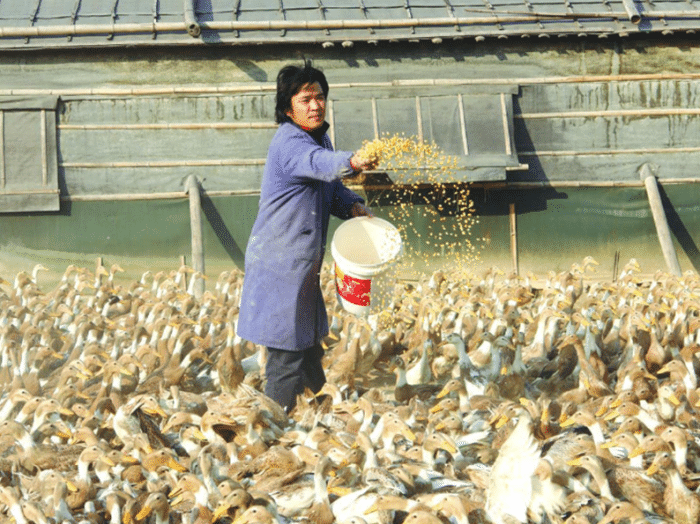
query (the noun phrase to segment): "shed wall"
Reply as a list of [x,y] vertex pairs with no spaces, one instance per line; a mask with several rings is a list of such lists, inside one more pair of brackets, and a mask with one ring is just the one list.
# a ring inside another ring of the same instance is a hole
[[[695,74],[700,57],[695,41],[666,40],[550,40],[545,43],[423,44],[392,44],[329,49],[299,46],[292,52],[266,48],[153,49],[101,51],[97,53],[7,53],[0,56],[0,96],[27,93],[60,95],[57,139],[61,211],[57,213],[0,215],[2,242],[6,252],[73,252],[131,258],[189,254],[188,210],[183,185],[188,175],[196,174],[216,212],[208,216],[206,256],[214,264],[239,264],[255,211],[267,144],[274,131],[274,77],[281,66],[308,57],[327,73],[333,100],[446,96],[505,86],[513,89],[513,134],[519,161],[528,168],[508,170],[505,186],[472,185],[479,226],[469,234],[484,241],[479,264],[510,268],[508,204],[515,203],[520,272],[562,269],[589,254],[610,262],[618,251],[622,260],[633,257],[647,261],[649,271],[664,267],[638,168],[651,162],[664,186],[682,268],[699,268],[694,241],[700,228],[695,219],[696,186],[670,184],[697,178],[700,149],[700,75]],[[351,110],[338,126],[367,128],[366,116],[354,118]],[[359,146],[359,137],[334,136],[338,148],[353,149]],[[391,218],[391,202],[382,202],[377,212]],[[409,232],[408,242],[420,247],[420,237]],[[439,127],[442,115],[431,115],[430,126]],[[576,182],[600,186],[586,189],[571,187]],[[366,189],[370,202],[382,189]],[[517,185],[541,182],[545,190]],[[132,217],[145,217],[131,226]]]

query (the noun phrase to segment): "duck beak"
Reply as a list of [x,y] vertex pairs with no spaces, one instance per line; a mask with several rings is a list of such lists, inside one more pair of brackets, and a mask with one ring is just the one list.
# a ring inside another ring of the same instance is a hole
[[[606,406],[602,405],[601,406],[596,412],[595,415],[596,417],[600,417],[604,415],[608,408]],[[610,406],[612,409],[612,404]]]
[[509,419],[506,415],[502,415],[497,422],[495,427],[498,429],[505,425],[507,422],[508,424]]
[[577,457],[577,458],[567,461],[567,465],[572,466],[581,466],[581,461],[580,457]]
[[173,458],[171,457],[168,461],[167,465],[172,469],[179,472],[184,472],[188,471],[188,469]]
[[[447,387],[443,387],[438,393],[436,397],[436,399],[440,399],[446,396],[449,392],[449,391]],[[433,412],[432,410],[437,406],[433,406],[430,411],[431,413]]]
[[638,446],[631,451],[628,456],[628,459],[634,458],[638,456],[643,454],[644,450],[639,446]]
[[561,416],[560,418],[560,424],[561,428],[566,428],[574,425],[576,421],[572,418],[568,417],[567,418],[564,413],[562,413],[562,417],[565,417],[562,421]]
[[140,521],[144,519],[151,513],[152,509],[149,505],[144,505],[144,507],[140,510],[136,516],[136,520]]
[[99,458],[100,461],[112,467],[115,466],[115,462],[105,455],[101,455]]
[[220,518],[228,512],[229,506],[226,504],[221,503],[223,504],[218,505],[213,514],[211,522],[213,523],[220,519]]
[[612,409],[603,419],[604,421],[608,421],[617,418],[620,414],[616,409]]

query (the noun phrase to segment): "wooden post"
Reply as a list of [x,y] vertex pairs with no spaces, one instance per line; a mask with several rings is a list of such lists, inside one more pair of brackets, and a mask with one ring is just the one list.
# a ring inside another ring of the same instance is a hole
[[519,268],[517,246],[517,238],[516,219],[515,206],[514,202],[509,204],[510,226],[510,245],[512,258],[513,270],[516,275],[520,274],[519,273]]
[[658,236],[669,273],[681,277],[681,271],[678,259],[673,244],[670,230],[663,207],[656,178],[649,163],[644,163],[639,170],[640,178],[644,183],[652,212]]
[[[201,272],[203,276],[205,272],[201,210],[200,186],[195,175],[190,175],[186,181],[186,191],[189,195],[190,211],[192,263],[193,270]],[[200,278],[195,285],[195,297],[200,298],[204,292],[204,280]]]

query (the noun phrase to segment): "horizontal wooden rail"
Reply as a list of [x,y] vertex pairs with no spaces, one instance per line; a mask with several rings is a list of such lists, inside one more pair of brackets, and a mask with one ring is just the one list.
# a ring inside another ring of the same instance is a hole
[[[484,11],[484,16],[391,19],[382,20],[376,19],[315,20],[302,21],[282,20],[254,21],[221,21],[199,22],[200,31],[239,31],[314,30],[369,29],[466,26],[501,23],[513,23],[534,22],[555,19],[602,19],[627,18],[625,11],[602,13],[598,12],[580,13],[538,14],[513,12],[500,14],[496,11]],[[115,24],[90,24],[0,27],[0,38],[24,38],[58,36],[131,34],[170,33],[188,33],[190,26],[184,22],[125,23]]]
[[[442,186],[462,186],[466,185],[471,188],[502,189],[529,189],[552,188],[612,188],[643,187],[644,183],[639,180],[636,181],[586,181],[498,182],[464,182],[448,184]],[[183,191],[178,192],[142,193],[98,195],[62,195],[60,200],[76,202],[97,201],[128,201],[174,199],[188,199],[187,193]],[[230,190],[202,191],[202,195],[210,197],[245,196],[256,196],[260,194],[260,189],[250,190]],[[396,190],[405,186],[393,185],[352,185],[347,186],[355,190]],[[687,184],[700,183],[700,178],[657,179],[660,185]],[[423,189],[434,187],[429,184],[415,184],[410,188]]]
[[[173,160],[151,161],[92,162],[63,162],[59,164],[61,168],[78,169],[113,169],[136,168],[167,168],[190,167],[235,166],[262,166],[267,161],[263,158],[256,159],[214,159],[183,161]],[[695,153],[700,152],[700,146],[693,147],[679,147],[611,149],[576,151],[572,150],[552,151],[518,151],[518,157],[570,157],[627,155],[646,154],[662,154]],[[420,168],[414,167],[402,169],[393,169],[390,171],[412,171]]]
[[649,108],[629,110],[614,109],[610,110],[578,111],[569,111],[515,114],[512,116],[516,119],[530,120],[535,119],[577,118],[614,117],[634,117],[659,116],[700,115],[700,108],[689,107],[687,108]]
[[276,129],[278,124],[271,122],[235,122],[230,123],[224,122],[205,122],[203,123],[162,123],[140,124],[60,124],[56,127],[61,130],[93,130],[97,131],[104,130],[191,130],[214,129]]
[[[354,29],[358,30],[429,27],[455,27],[455,33],[459,35],[459,26],[471,26],[545,21],[558,20],[599,19],[603,20],[628,19],[635,23],[639,21],[639,13],[631,14],[628,10],[604,12],[568,12],[554,13],[514,11],[499,11],[491,9],[475,9],[470,12],[479,13],[483,16],[385,19],[294,20],[238,21],[197,21],[197,27],[193,28],[194,19],[181,22],[169,22],[84,24],[35,26],[0,27],[0,38],[23,38],[57,36],[173,33],[187,33],[198,37],[201,31],[213,31],[232,32],[236,31],[331,30]],[[687,10],[665,11],[644,11],[643,18],[652,19],[670,18],[698,19],[698,10]],[[365,35],[356,37],[365,41]]]
[[78,169],[86,169],[107,168],[111,169],[134,168],[164,168],[187,167],[237,166],[256,166],[265,164],[265,159],[223,159],[219,160],[173,161],[175,160],[153,161],[134,161],[112,162],[66,162],[60,163],[60,167]]
[[[492,86],[515,86],[549,84],[632,82],[657,81],[700,80],[700,73],[693,72],[681,73],[665,73],[602,75],[582,75],[562,76],[490,78],[428,79],[419,79],[397,80],[382,82],[351,82],[330,84],[331,91],[338,89],[377,89],[429,87]],[[20,88],[14,89],[0,89],[0,96],[31,96],[54,95],[62,97],[66,103],[72,98],[80,99],[87,97],[170,96],[183,96],[249,94],[274,93],[277,85],[269,83],[238,84],[215,86],[160,86],[117,88],[105,87],[97,88],[35,89]]]
[[518,151],[518,156],[533,157],[558,157],[571,156],[575,157],[588,156],[606,156],[636,154],[663,154],[686,153],[693,153],[700,152],[700,147],[662,147],[660,148],[639,148],[621,149],[581,150],[543,151]]
[[[109,194],[101,195],[96,194],[66,195],[61,196],[62,201],[82,202],[89,201],[128,201],[151,200],[161,200],[184,199],[188,198],[188,194],[184,191],[178,192],[140,193]],[[261,190],[226,190],[224,191],[203,191],[201,195],[210,196],[242,196],[259,195]]]

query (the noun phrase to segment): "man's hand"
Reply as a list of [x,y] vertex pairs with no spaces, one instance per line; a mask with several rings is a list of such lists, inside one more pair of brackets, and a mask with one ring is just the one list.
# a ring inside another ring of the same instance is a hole
[[358,202],[354,202],[352,206],[350,212],[350,217],[353,218],[364,216],[370,217],[374,217],[374,215],[369,208],[365,207],[362,203]]
[[372,170],[376,168],[379,162],[379,158],[376,156],[365,156],[358,151],[351,157],[350,161],[351,165],[355,171],[365,171]]

